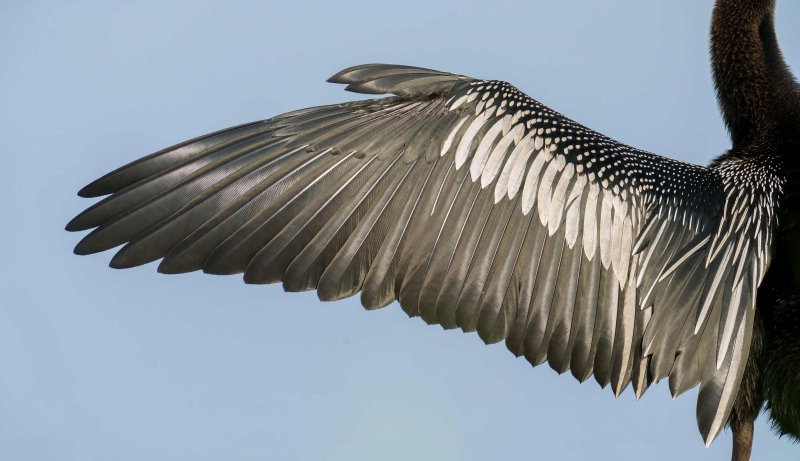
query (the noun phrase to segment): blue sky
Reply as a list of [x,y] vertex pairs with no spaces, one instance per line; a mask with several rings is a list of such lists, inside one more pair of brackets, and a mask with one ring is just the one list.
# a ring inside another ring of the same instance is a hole
[[[666,384],[651,388],[639,403],[628,389],[618,400],[591,381],[584,384],[513,357],[502,345],[485,347],[475,335],[426,326],[420,319],[408,320],[396,304],[369,314],[355,300],[321,304],[313,293],[285,295],[278,286],[245,286],[238,277],[157,275],[154,264],[122,272],[107,268],[111,253],[78,258],[70,252],[81,236],[62,231],[68,220],[91,203],[74,195],[87,182],[133,159],[200,134],[303,107],[357,98],[324,80],[344,67],[369,62],[408,64],[509,81],[538,100],[588,126],[631,145],[685,161],[706,163],[729,146],[713,97],[707,54],[711,0],[625,1],[433,2],[215,2],[44,2],[28,0],[0,2],[0,142],[4,222],[0,238],[0,458],[12,460],[106,460],[242,459],[321,460],[640,459],[729,460],[730,434],[726,432],[706,450],[695,425],[696,390],[672,402]],[[800,67],[800,3],[778,0],[777,28],[784,55],[796,73]],[[754,459],[797,460],[800,447],[773,436],[763,417],[758,422]]]

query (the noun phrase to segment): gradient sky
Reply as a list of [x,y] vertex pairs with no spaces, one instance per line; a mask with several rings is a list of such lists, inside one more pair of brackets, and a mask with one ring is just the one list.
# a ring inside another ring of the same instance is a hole
[[[114,168],[156,150],[211,131],[300,108],[357,98],[324,80],[344,67],[371,62],[407,64],[508,81],[556,110],[617,140],[676,159],[704,164],[730,146],[715,104],[707,58],[707,32],[712,0],[526,1],[281,2],[179,1],[140,2],[0,0],[0,191],[4,218],[0,236],[0,457],[7,460],[410,460],[606,460],[728,460],[731,434],[725,433],[707,450],[695,426],[696,389],[672,402],[666,383],[650,389],[638,403],[629,388],[618,400],[591,380],[583,385],[544,366],[534,369],[499,345],[485,347],[476,335],[426,326],[420,319],[409,320],[396,304],[369,314],[356,298],[322,305],[313,293],[285,295],[279,286],[245,286],[238,277],[157,275],[154,264],[121,272],[106,267],[112,252],[80,258],[70,252],[81,236],[62,231],[68,220],[93,202],[76,197],[77,189]],[[777,27],[784,55],[797,74],[800,68],[800,1],[778,0]],[[800,447],[772,435],[764,417],[758,421],[753,459],[798,460]]]

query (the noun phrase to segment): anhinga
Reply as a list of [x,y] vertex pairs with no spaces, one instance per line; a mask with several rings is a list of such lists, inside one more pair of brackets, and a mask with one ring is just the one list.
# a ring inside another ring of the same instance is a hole
[[559,373],[569,370],[580,382],[592,377],[618,395],[630,384],[639,398],[652,383],[668,377],[670,391],[676,396],[700,384],[696,421],[707,445],[729,424],[734,434],[733,460],[749,459],[755,420],[765,402],[777,432],[800,438],[800,307],[798,303],[798,165],[800,154],[800,88],[782,59],[773,26],[774,0],[717,0],[711,27],[711,57],[719,104],[733,147],[706,167],[683,163],[629,147],[591,130],[538,103],[508,83],[413,67],[373,64],[348,68],[329,79],[355,92],[395,96],[305,109],[206,135],[147,156],[103,176],[80,191],[82,197],[108,196],[73,219],[66,228],[72,232],[94,228],[74,249],[77,254],[97,253],[123,244],[110,266],[123,269],[161,259],[159,272],[243,273],[246,283],[282,283],[287,291],[317,290],[320,300],[340,299],[359,293],[366,309],[377,309],[398,300],[405,313],[445,327],[474,331],[487,343],[505,341],[508,348],[534,365],[546,362]]

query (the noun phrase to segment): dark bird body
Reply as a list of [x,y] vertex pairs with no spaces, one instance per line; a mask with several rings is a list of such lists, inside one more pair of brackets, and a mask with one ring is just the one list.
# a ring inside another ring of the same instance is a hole
[[287,292],[316,289],[321,300],[339,299],[359,293],[368,310],[398,301],[406,313],[445,327],[477,332],[486,343],[505,342],[510,351],[536,365],[546,362],[560,374],[569,370],[580,382],[593,377],[618,395],[630,384],[639,398],[651,384],[667,377],[671,392],[676,396],[700,384],[696,421],[707,445],[729,424],[734,433],[734,460],[749,460],[754,421],[765,402],[777,432],[800,438],[800,308],[797,304],[800,252],[797,157],[800,152],[800,89],[780,56],[773,26],[774,1],[718,0],[712,21],[711,54],[720,107],[732,140],[732,148],[707,167],[678,162],[627,146],[593,131],[542,105],[507,83],[412,67],[373,64],[348,68],[329,79],[352,91],[393,97],[305,109],[196,138],[131,163],[84,187],[81,197],[108,196],[70,221],[68,231],[96,228],[75,247],[78,254],[90,254],[125,244],[112,260],[111,267],[131,267],[161,259],[159,272],[243,273],[246,283],[282,283]]
[[734,459],[749,459],[752,443],[753,423],[765,401],[775,429],[781,434],[796,438],[800,435],[800,306],[798,302],[800,274],[800,234],[797,225],[800,211],[798,173],[800,169],[800,88],[782,58],[774,29],[774,1],[747,2],[724,0],[717,3],[712,20],[711,37],[712,64],[719,104],[733,144],[729,152],[717,159],[716,163],[731,159],[774,162],[785,185],[785,194],[778,208],[780,222],[774,260],[758,290],[756,318],[750,356],[729,422],[734,434]]

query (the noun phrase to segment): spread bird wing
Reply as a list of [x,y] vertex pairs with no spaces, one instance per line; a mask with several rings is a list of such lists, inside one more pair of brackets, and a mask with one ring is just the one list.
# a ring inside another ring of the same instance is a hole
[[674,396],[700,384],[697,418],[704,440],[709,444],[726,424],[748,357],[757,288],[770,262],[776,220],[773,209],[782,186],[766,165],[731,161],[704,167],[675,161],[626,146],[586,128],[535,101],[507,83],[412,67],[372,64],[348,68],[329,79],[361,94],[394,94],[384,98],[305,109],[206,135],[147,156],[107,174],[79,191],[85,198],[111,194],[73,219],[66,228],[73,231],[95,228],[74,248],[77,254],[95,253],[125,244],[112,259],[111,267],[126,268],[162,259],[159,272],[178,273],[200,270],[214,274],[244,273],[245,283],[282,283],[287,291],[317,290],[321,300],[341,299],[360,292],[363,306],[371,310],[398,301],[407,314],[444,327],[475,331],[487,344],[504,340],[510,351],[536,365],[546,362],[559,373],[569,370],[580,382],[592,377],[618,395],[631,383],[638,398],[651,383],[667,377]]

